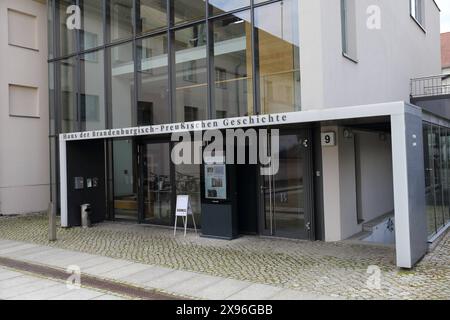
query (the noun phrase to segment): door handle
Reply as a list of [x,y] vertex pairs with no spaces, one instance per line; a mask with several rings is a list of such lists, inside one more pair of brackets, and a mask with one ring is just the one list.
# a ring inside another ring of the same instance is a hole
[[309,231],[311,230],[311,223],[309,222],[307,222],[305,226],[306,230]]

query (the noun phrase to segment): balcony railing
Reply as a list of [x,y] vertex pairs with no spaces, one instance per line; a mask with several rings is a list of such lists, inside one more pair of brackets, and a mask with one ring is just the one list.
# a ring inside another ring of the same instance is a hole
[[445,74],[441,75],[418,78],[411,80],[411,97],[414,98],[427,97],[445,95],[450,95],[450,74]]

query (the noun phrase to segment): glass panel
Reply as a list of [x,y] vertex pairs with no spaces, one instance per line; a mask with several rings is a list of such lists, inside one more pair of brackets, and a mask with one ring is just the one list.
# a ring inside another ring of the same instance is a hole
[[176,31],[175,33],[176,71],[176,121],[182,122],[187,121],[204,120],[207,116],[207,73],[206,50],[206,35],[205,24],[199,24],[194,26]]
[[97,47],[103,45],[104,41],[103,28],[103,9],[102,0],[81,0],[80,4],[82,15],[81,49],[86,50]]
[[297,0],[287,0],[260,7],[255,9],[255,25],[257,29],[258,53],[259,59],[260,95],[261,113],[265,114],[295,111],[300,111],[301,107],[301,97],[300,72],[298,4]]
[[295,234],[301,231],[305,230],[304,181],[303,174],[303,166],[304,160],[299,139],[297,135],[280,136],[280,170],[274,177],[274,221],[276,233],[282,233]]
[[54,30],[55,18],[53,13],[54,7],[54,2],[52,1],[47,1],[47,26],[48,46],[48,55],[49,59],[53,59],[54,57],[54,40],[53,38],[54,34]]
[[164,124],[170,122],[170,113],[168,83],[168,65],[167,36],[163,35],[138,41],[138,52],[139,56],[138,77],[138,125],[145,125]]
[[148,32],[167,26],[167,4],[166,0],[138,0],[139,5],[137,5],[137,33],[143,33]]
[[450,129],[446,129],[446,141],[447,145],[446,152],[447,164],[446,162],[447,178],[447,185],[446,183],[447,189],[447,204],[446,219],[446,223],[450,222]]
[[[176,174],[175,178],[176,184],[176,195],[189,195],[196,224],[196,227],[199,228],[201,223],[201,194],[200,175],[201,165],[180,164],[175,166],[175,170]],[[188,218],[188,226],[192,229],[194,226],[191,218]],[[191,151],[193,156],[195,150],[194,145],[189,143],[189,145],[192,149]],[[182,220],[178,218],[178,223],[181,228],[182,225]]]
[[62,117],[62,133],[74,132],[78,131],[77,122],[78,116],[77,112],[76,99],[76,58],[69,58],[60,62],[61,84],[60,102]]
[[[59,18],[60,45],[60,55],[63,56],[76,52],[76,29],[69,29],[67,23],[70,15],[66,13],[68,8],[69,7],[75,4],[75,0],[61,0],[56,2],[58,6]],[[76,11],[71,11],[73,15]]]
[[253,94],[252,78],[251,23],[250,12],[246,11],[218,20],[216,20],[213,25],[215,38],[214,43],[215,93],[215,99],[216,117],[221,118],[243,116],[253,114]]
[[435,174],[434,176],[435,182],[434,191],[435,189],[436,208],[435,213],[436,211],[436,229],[439,230],[443,224],[443,183],[441,179],[442,178],[441,161],[442,161],[441,156],[440,134],[439,127],[433,125],[434,159]]
[[110,48],[111,64],[111,87],[112,119],[113,128],[120,128],[131,127],[135,121],[133,109],[134,103],[134,92],[135,88],[134,81],[134,71],[133,48],[132,43],[125,44]]
[[447,154],[448,156],[447,147],[448,149],[447,140],[447,129],[440,127],[440,156],[441,160],[440,164],[442,193],[442,219],[437,221],[438,223],[438,228],[445,226],[447,220],[446,216],[449,210],[448,185],[447,177],[448,175],[448,161]]
[[52,136],[56,134],[56,129],[55,96],[55,79],[54,75],[55,69],[55,63],[49,63],[48,66],[50,67],[48,68],[49,86],[49,135]]
[[172,221],[171,200],[172,191],[171,187],[170,168],[170,152],[168,143],[160,143],[156,144],[147,144],[145,147],[143,163],[144,167],[143,189],[144,199],[144,217],[145,221],[152,224],[171,225]]
[[114,181],[114,209],[115,219],[122,219],[138,221],[138,201],[137,192],[136,165],[137,162],[135,157],[136,153],[132,140],[117,140],[113,142],[113,159]]
[[304,181],[304,170],[305,160],[301,135],[280,135],[280,149],[279,170],[275,175],[263,177],[263,187],[265,211],[265,227],[270,235],[297,238],[307,238],[306,227]]
[[209,0],[210,7],[210,11],[213,15],[220,14],[225,13],[223,12],[228,12],[242,8],[249,6],[250,6],[250,0]]
[[81,81],[80,110],[82,130],[100,130],[106,128],[105,113],[105,97],[104,74],[104,51],[98,51],[80,56],[80,75]]
[[174,24],[178,24],[201,19],[204,19],[206,15],[206,0],[173,0],[173,10],[174,14],[173,19]]
[[129,37],[131,37],[133,33],[133,0],[109,0],[110,6],[110,37],[112,41]]
[[426,207],[428,227],[428,233],[431,237],[436,231],[435,208],[434,177],[434,167],[433,132],[430,124],[424,124],[423,134],[424,138],[425,169],[426,195]]

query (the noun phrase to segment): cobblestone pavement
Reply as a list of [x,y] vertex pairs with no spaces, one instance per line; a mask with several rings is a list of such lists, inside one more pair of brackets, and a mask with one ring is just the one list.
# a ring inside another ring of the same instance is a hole
[[[75,228],[67,229],[58,229],[58,241],[53,243],[47,242],[47,218],[42,215],[21,217],[0,217],[0,239],[4,239],[36,243],[56,247],[176,269],[197,272],[234,279],[266,284],[329,296],[356,299],[450,299],[450,232],[443,240],[415,269],[410,271],[400,270],[395,267],[395,252],[393,247],[357,244],[348,242],[331,243],[273,239],[254,237],[243,237],[233,241],[224,241],[201,238],[191,233],[184,239],[181,232],[175,239],[171,229],[120,223],[102,223],[90,229]],[[378,273],[368,273],[369,266],[377,266],[381,272],[381,286],[377,286],[376,277]]]

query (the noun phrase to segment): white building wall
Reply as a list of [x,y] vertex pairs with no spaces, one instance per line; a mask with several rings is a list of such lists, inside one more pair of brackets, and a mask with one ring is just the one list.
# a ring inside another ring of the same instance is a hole
[[[440,73],[440,19],[439,10],[433,0],[425,0],[425,16],[424,31],[410,16],[409,1],[375,0],[365,0],[349,1],[355,3],[356,47],[356,62],[344,57],[342,49],[340,0],[300,0],[300,17],[302,96],[302,111],[397,101],[409,102],[410,90],[410,79]],[[377,133],[360,134],[361,147],[356,155],[353,138],[343,138],[343,128],[338,126],[322,128],[322,132],[333,131],[337,133],[337,146],[323,148],[324,211],[325,237],[327,241],[336,241],[348,238],[362,230],[362,224],[358,224],[356,172],[355,156],[359,158],[361,166],[359,174],[360,184],[361,215],[365,223],[393,210],[392,152],[389,142],[379,142]],[[368,9],[371,5],[379,6],[381,28],[372,30],[367,27]]]
[[[0,0],[0,7],[0,214],[15,214],[35,212],[46,210],[49,200],[49,161],[48,128],[49,121],[48,106],[47,31],[47,10],[45,1],[17,0]],[[10,107],[9,88],[10,84],[21,86],[37,88],[36,102],[37,108],[34,113],[29,108],[32,103],[19,95],[15,98],[25,116],[29,110],[30,117],[24,117],[10,116]],[[33,42],[33,49],[10,45],[11,38]],[[18,20],[8,20],[8,8],[18,12]],[[22,19],[30,23],[23,26],[33,25],[31,28],[20,28]],[[10,29],[14,25],[15,30]]]
[[[345,58],[342,53],[340,0],[300,0],[300,18],[302,97],[302,109],[306,110],[397,101],[409,101],[410,87],[410,79],[440,73],[440,21],[439,10],[433,0],[425,0],[425,30],[424,32],[410,16],[409,1],[375,0],[355,0],[357,63]],[[371,30],[367,28],[367,8],[372,5],[380,6],[381,30]]]

